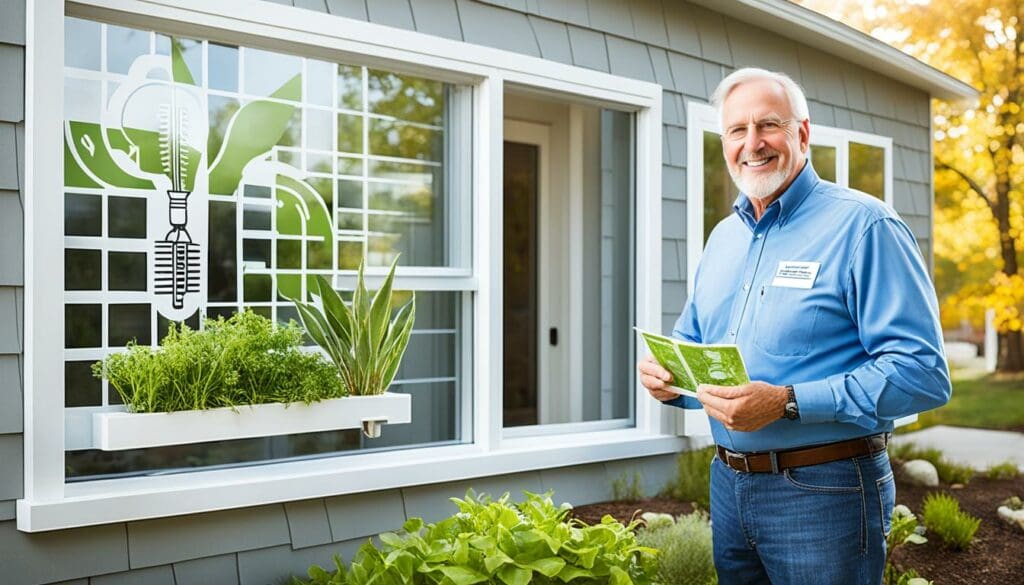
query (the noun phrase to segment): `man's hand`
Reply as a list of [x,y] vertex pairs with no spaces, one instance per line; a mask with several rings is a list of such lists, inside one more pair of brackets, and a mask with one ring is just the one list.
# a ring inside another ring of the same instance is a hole
[[758,380],[744,385],[732,387],[708,385],[699,385],[698,390],[698,397],[708,415],[720,421],[727,429],[750,432],[758,430],[782,417],[788,397],[788,392],[784,386],[775,386]]
[[680,395],[667,389],[672,380],[672,375],[659,364],[652,356],[648,355],[645,360],[640,361],[637,366],[640,376],[641,383],[648,391],[651,396],[660,401],[665,401],[673,399]]

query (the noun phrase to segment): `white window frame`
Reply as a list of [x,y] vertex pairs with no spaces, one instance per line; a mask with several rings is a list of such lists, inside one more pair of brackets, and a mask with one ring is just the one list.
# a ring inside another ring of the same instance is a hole
[[[687,105],[687,167],[688,171],[686,200],[687,279],[688,295],[692,295],[697,267],[703,253],[703,242],[704,226],[703,135],[705,131],[721,134],[721,121],[717,111],[712,105],[688,100]],[[842,186],[848,186],[849,171],[848,142],[855,142],[883,148],[885,153],[885,167],[884,202],[893,207],[893,139],[889,137],[811,123],[810,128],[811,147],[816,144],[836,148],[836,183]],[[705,436],[711,433],[707,416],[701,410],[688,410],[684,412],[683,433],[688,436]],[[895,420],[895,426],[902,426],[917,421],[917,414]]]
[[[503,84],[511,83],[634,112],[636,123],[636,195],[637,217],[636,318],[638,327],[657,328],[661,312],[661,86],[509,52],[427,35],[255,0],[78,0],[67,5],[68,14],[229,42],[297,51],[321,58],[342,60],[347,56],[364,63],[473,86],[472,216],[472,272],[448,276],[473,290],[472,317],[472,443],[152,476],[65,483],[64,469],[65,429],[63,349],[63,286],[63,223],[52,218],[63,217],[63,104],[65,3],[48,0],[27,0],[26,107],[24,497],[17,502],[17,529],[32,532],[194,513],[471,478],[680,451],[686,445],[662,419],[658,405],[635,383],[636,422],[635,427],[565,434],[554,440],[549,436],[506,438],[501,435],[502,333],[502,264],[489,259],[502,257]],[[410,284],[435,286],[424,273],[402,272]]]
[[[687,293],[692,293],[697,266],[703,253],[703,240],[704,226],[703,133],[707,131],[721,134],[721,123],[717,110],[709,104],[689,100],[686,105],[687,111],[687,204],[686,231],[687,243]],[[836,148],[836,183],[841,186],[848,187],[849,175],[849,143],[854,142],[882,148],[884,152],[884,203],[894,207],[893,170],[893,138],[840,128],[820,125],[811,123],[810,128],[811,149],[815,144]]]

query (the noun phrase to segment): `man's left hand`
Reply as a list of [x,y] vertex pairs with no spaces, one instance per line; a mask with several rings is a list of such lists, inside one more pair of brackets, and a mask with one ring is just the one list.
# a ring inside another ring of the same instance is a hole
[[750,432],[758,430],[782,417],[788,397],[787,387],[772,385],[758,380],[741,386],[726,386],[702,385],[698,387],[698,397],[708,415],[720,421],[727,429]]

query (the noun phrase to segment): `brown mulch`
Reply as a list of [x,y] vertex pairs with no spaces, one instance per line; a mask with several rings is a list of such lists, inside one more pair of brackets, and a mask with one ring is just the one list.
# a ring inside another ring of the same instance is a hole
[[927,488],[897,483],[896,501],[908,506],[920,518],[922,500],[928,492],[937,491],[948,493],[960,501],[961,509],[982,520],[973,544],[968,551],[953,551],[944,547],[938,534],[927,533],[928,543],[916,546],[908,543],[896,551],[893,561],[902,570],[913,568],[924,577],[934,581],[935,585],[987,584],[1004,585],[1024,583],[1024,531],[1001,520],[995,511],[1002,501],[1013,495],[1024,497],[1024,476],[1011,480],[992,480],[978,476],[961,489],[951,489],[946,486]]
[[685,503],[671,498],[661,497],[656,497],[637,501],[617,501],[598,503],[575,507],[573,511],[573,516],[589,524],[599,524],[603,515],[609,515],[624,524],[628,524],[634,517],[638,519],[642,513],[647,512],[666,513],[675,516],[685,515],[693,512],[693,506],[689,503]]
[[[948,493],[960,501],[961,509],[982,520],[973,544],[968,551],[954,551],[946,548],[937,534],[926,534],[930,540],[924,545],[906,544],[896,551],[893,561],[902,570],[913,568],[922,576],[933,581],[935,585],[1007,585],[1024,583],[1024,531],[999,519],[996,510],[1001,501],[1014,495],[1024,498],[1024,476],[1011,480],[992,480],[979,476],[961,489],[950,489],[947,485],[936,488],[926,488],[897,483],[896,501],[909,507],[920,518],[922,500],[929,491],[938,491]],[[588,523],[598,523],[606,513],[625,523],[644,512],[668,513],[676,516],[690,513],[693,509],[691,504],[660,497],[631,502],[606,502],[576,507],[573,512],[574,516]]]

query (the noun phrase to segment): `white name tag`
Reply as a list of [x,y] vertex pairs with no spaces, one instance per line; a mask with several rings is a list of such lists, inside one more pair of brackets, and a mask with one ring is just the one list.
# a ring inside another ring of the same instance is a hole
[[814,282],[820,268],[821,262],[780,261],[771,286],[776,287],[782,287],[808,289],[812,288]]

